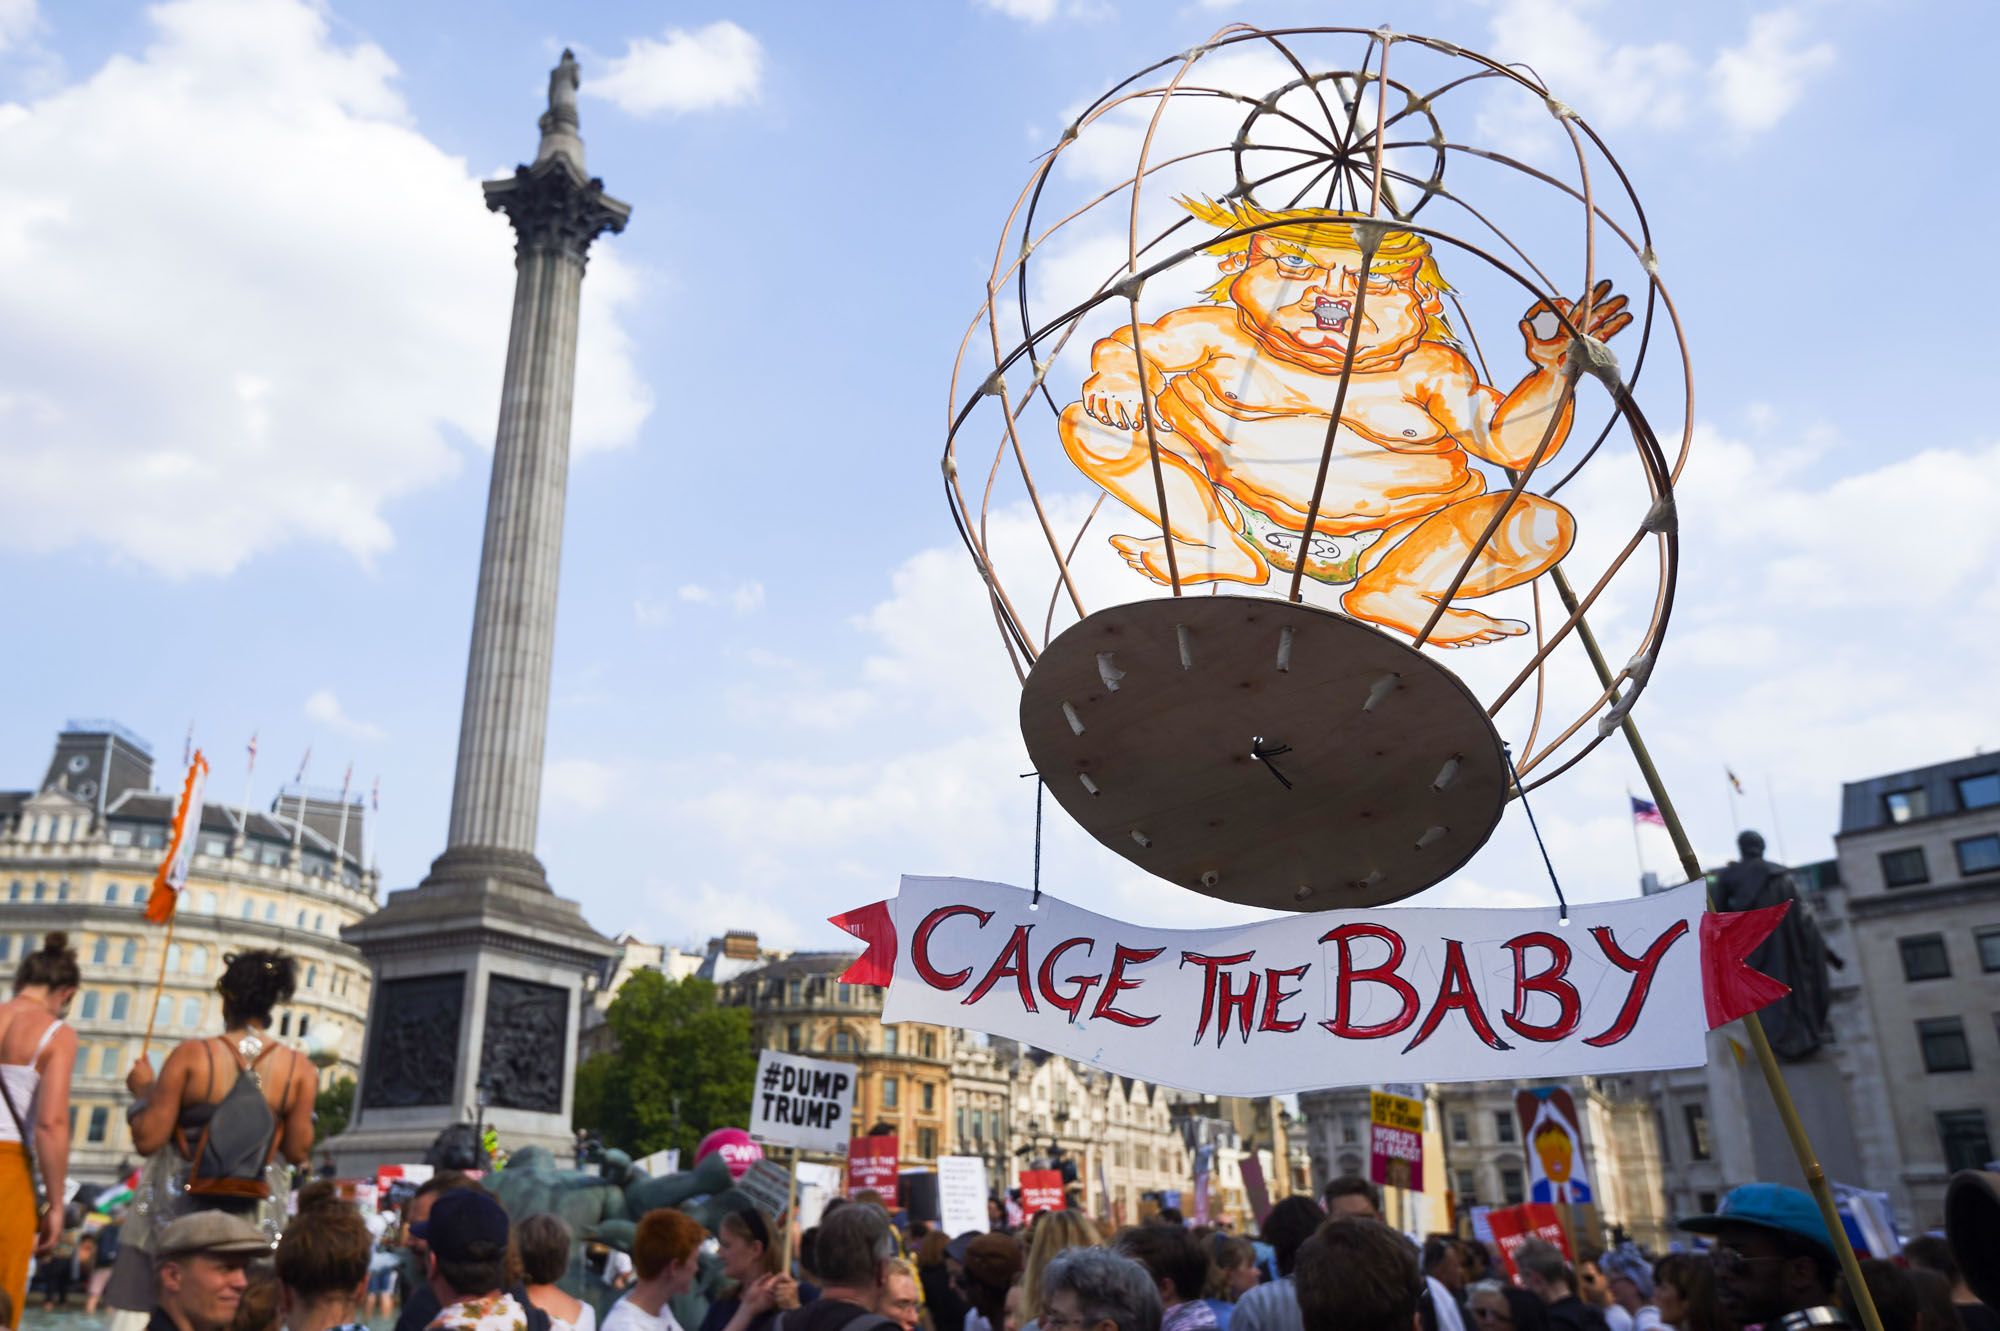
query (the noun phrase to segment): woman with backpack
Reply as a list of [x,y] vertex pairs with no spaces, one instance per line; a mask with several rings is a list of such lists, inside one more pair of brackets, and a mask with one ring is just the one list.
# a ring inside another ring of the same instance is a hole
[[135,1100],[127,1115],[135,1149],[149,1156],[133,1211],[139,1220],[127,1224],[106,1301],[116,1308],[144,1311],[153,1305],[151,1244],[156,1232],[181,1215],[200,1209],[230,1210],[262,1226],[274,1242],[282,1229],[290,1168],[310,1160],[318,1074],[306,1056],[269,1035],[274,1010],[291,999],[296,989],[296,961],[280,951],[255,951],[229,955],[218,985],[225,1029],[220,1036],[186,1040],[169,1054],[156,1078],[147,1059],[139,1059],[126,1080]]
[[0,1293],[10,1310],[0,1326],[16,1324],[26,1301],[29,1256],[49,1257],[62,1233],[69,1144],[69,1093],[77,1046],[75,1034],[62,1019],[79,988],[80,975],[75,952],[68,947],[66,935],[58,932],[47,934],[40,950],[23,957],[15,976],[13,997],[0,1005],[0,1096],[6,1111],[0,1114]]

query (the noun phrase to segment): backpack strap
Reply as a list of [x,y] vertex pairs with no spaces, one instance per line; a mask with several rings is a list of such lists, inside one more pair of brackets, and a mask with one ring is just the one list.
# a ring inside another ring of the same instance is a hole
[[[297,1053],[287,1047],[286,1081],[280,1104],[274,1114],[275,1119],[272,1138],[265,1162],[267,1167],[276,1160],[281,1147],[296,1077],[297,1065]],[[274,1045],[261,1053],[258,1058],[259,1063],[278,1046]]]

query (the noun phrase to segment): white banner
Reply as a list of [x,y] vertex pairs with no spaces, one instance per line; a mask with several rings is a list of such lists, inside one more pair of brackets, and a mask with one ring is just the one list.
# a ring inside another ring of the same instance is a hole
[[954,1238],[968,1232],[985,1232],[988,1228],[988,1189],[985,1161],[979,1157],[957,1156],[940,1156],[937,1161],[938,1169],[941,1228],[946,1235]]
[[764,1143],[839,1154],[845,1154],[852,1131],[851,1117],[855,1096],[855,1066],[851,1063],[814,1059],[767,1049],[760,1052],[749,1130],[751,1136]]
[[933,1023],[985,1031],[1158,1084],[1213,1094],[1264,1096],[1337,1085],[1561,1077],[1695,1066],[1705,1062],[1704,1030],[1781,997],[1785,989],[1740,961],[1780,920],[1784,910],[1709,916],[1700,883],[1642,898],[1577,906],[1564,924],[1555,909],[1410,908],[1319,912],[1212,930],[1168,930],[1116,921],[1044,895],[1032,910],[1030,892],[994,882],[909,876],[897,897],[834,918],[870,945],[843,980],[888,985],[882,1021]]

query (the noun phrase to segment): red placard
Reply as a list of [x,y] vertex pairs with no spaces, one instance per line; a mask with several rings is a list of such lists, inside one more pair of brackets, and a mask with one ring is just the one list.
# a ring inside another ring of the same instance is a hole
[[856,1137],[850,1141],[848,1157],[848,1194],[850,1199],[863,1190],[872,1189],[880,1196],[884,1204],[893,1210],[898,1205],[897,1192],[899,1157],[899,1141],[895,1135]]
[[1554,1205],[1547,1203],[1528,1203],[1508,1208],[1497,1208],[1490,1211],[1487,1217],[1503,1264],[1510,1281],[1518,1277],[1514,1254],[1529,1240],[1538,1238],[1553,1244],[1569,1259],[1573,1258]]
[[1020,1174],[1020,1187],[1022,1198],[1022,1210],[1027,1217],[1042,1211],[1066,1209],[1063,1178],[1059,1170],[1026,1170]]

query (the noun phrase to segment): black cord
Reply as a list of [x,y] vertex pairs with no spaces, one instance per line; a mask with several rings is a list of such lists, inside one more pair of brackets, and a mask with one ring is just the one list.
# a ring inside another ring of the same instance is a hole
[[1528,803],[1518,772],[1513,763],[1511,755],[1511,747],[1503,743],[1503,751],[1521,803],[1530,824],[1530,828],[1542,857],[1558,902],[1560,923],[1566,924],[1568,917],[1567,903],[1551,859],[1541,836],[1531,808]]
[[1023,778],[1033,777],[1037,780],[1035,809],[1033,871],[1031,909],[1038,909],[1041,892],[1040,885],[1040,876],[1042,841],[1043,797],[1046,787],[1037,772],[1021,774]]

